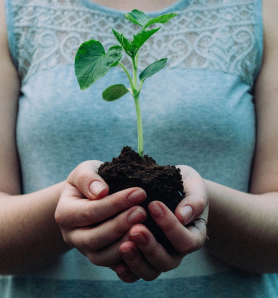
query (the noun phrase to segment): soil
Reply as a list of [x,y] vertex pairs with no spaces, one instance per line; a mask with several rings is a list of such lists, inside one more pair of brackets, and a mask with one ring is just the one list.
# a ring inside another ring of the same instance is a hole
[[[110,189],[109,194],[112,194],[121,190],[133,187],[141,187],[147,192],[147,198],[141,205],[148,213],[148,209],[147,207],[150,202],[157,200],[162,202],[173,212],[178,204],[185,196],[181,174],[179,169],[174,166],[165,166],[157,165],[156,161],[147,155],[140,157],[138,153],[133,150],[129,147],[124,147],[118,157],[113,159],[111,162],[106,162],[100,166],[98,174],[106,181]],[[149,213],[144,223],[157,239],[157,241],[165,247],[169,253],[175,253],[175,249],[158,226],[156,224]]]

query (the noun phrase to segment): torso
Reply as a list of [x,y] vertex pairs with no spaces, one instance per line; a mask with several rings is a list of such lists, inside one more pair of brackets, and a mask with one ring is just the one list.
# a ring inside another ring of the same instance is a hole
[[[164,13],[178,11],[179,15],[171,22],[165,24],[140,52],[140,72],[155,60],[168,57],[168,64],[163,70],[147,80],[142,89],[141,104],[144,128],[145,153],[155,158],[159,164],[187,164],[193,167],[205,178],[243,191],[247,191],[255,139],[255,114],[252,98],[252,83],[259,67],[262,43],[260,32],[260,0],[191,0],[165,1],[129,1],[51,0],[5,1],[14,5],[12,12],[16,15],[10,21],[15,29],[11,34],[11,51],[16,61],[19,52],[19,72],[22,82],[22,95],[20,99],[17,127],[17,141],[21,163],[24,189],[26,193],[41,189],[65,179],[71,170],[81,162],[90,159],[109,160],[118,154],[123,145],[128,145],[136,149],[137,143],[135,108],[130,95],[112,103],[103,102],[101,92],[112,84],[129,82],[120,68],[112,68],[108,74],[87,90],[80,92],[74,73],[74,56],[80,43],[91,38],[102,41],[106,48],[116,44],[110,27],[125,33],[131,39],[134,31],[118,10],[130,11],[135,8],[145,11],[155,11],[162,9]],[[129,297],[131,292],[133,297],[139,297],[146,293],[154,297],[196,297],[196,292],[205,297],[217,297],[217,293],[229,292],[229,297],[241,297],[249,291],[245,297],[266,297],[261,275],[236,277],[241,273],[230,271],[227,265],[213,258],[204,250],[188,255],[177,269],[161,275],[157,281],[151,283],[139,282],[130,286],[121,283],[110,269],[94,266],[75,249],[64,255],[60,262],[22,282],[25,276],[20,277],[20,287],[29,285],[25,296],[37,298],[45,290],[48,296],[55,297],[56,288],[71,290],[72,296],[67,293],[65,297],[76,297],[82,292],[94,297]],[[11,294],[17,283],[14,277],[12,281],[3,292]],[[33,291],[37,286],[39,278],[40,293]],[[153,18],[158,13],[149,13]]]

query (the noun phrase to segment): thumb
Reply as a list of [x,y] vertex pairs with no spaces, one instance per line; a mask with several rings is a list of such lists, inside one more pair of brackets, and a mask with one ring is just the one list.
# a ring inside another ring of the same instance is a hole
[[67,179],[67,182],[71,184],[75,187],[81,192],[82,192],[85,197],[89,199],[94,200],[100,199],[107,195],[109,191],[109,188],[105,181],[97,174],[98,169],[102,162],[95,160],[89,160],[91,161],[86,161],[78,165],[70,174]]

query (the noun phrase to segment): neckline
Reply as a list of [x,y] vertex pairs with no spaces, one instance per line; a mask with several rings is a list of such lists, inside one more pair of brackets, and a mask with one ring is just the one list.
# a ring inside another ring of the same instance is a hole
[[[129,11],[114,9],[116,8],[111,8],[94,2],[90,0],[80,0],[81,3],[88,8],[112,15],[123,16],[123,14],[128,12]],[[177,0],[177,1],[170,5],[162,9],[155,11],[147,11],[144,13],[151,17],[155,17],[159,15],[177,11],[177,10],[188,5],[190,0]]]

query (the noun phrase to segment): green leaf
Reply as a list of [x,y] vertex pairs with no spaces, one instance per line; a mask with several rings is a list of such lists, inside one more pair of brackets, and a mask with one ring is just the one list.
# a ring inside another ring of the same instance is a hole
[[119,42],[120,43],[127,54],[132,57],[134,52],[134,48],[131,42],[127,39],[125,35],[116,31],[117,30],[112,29],[112,31],[114,35]]
[[129,13],[125,14],[125,18],[131,22],[140,26],[144,29],[153,24],[159,23],[163,24],[168,22],[169,20],[177,15],[177,13],[171,13],[152,18],[148,16],[143,12],[136,9],[134,10],[133,10]]
[[135,56],[140,48],[153,34],[157,32],[160,28],[156,28],[156,29],[147,30],[143,30],[141,31],[137,34],[133,36],[132,44],[135,50],[134,52],[134,56]]
[[143,70],[139,76],[140,81],[143,81],[148,78],[152,76],[156,73],[160,71],[167,63],[167,58],[165,58],[157,61],[148,66],[145,70]]
[[102,44],[98,41],[90,40],[83,43],[79,48],[76,55],[75,60],[75,72],[81,91],[89,87],[99,79],[105,75],[111,67],[116,66],[122,57],[122,46],[114,46],[110,47],[106,54]]
[[103,91],[102,96],[104,100],[109,101],[113,101],[118,99],[125,95],[125,94],[129,92],[129,90],[122,84],[117,84],[109,87],[105,90]]
[[156,28],[156,29],[147,30],[143,30],[133,36],[133,40],[130,42],[123,34],[116,31],[112,29],[114,35],[119,42],[122,46],[127,54],[131,57],[134,58],[140,48],[153,34],[157,32],[160,28]]
[[145,26],[152,18],[148,16],[144,13],[143,12],[136,9],[135,9],[131,11],[131,12],[124,15],[126,19],[133,23],[138,25],[144,28]]
[[145,24],[144,29],[153,24],[159,23],[162,24],[166,23],[171,19],[177,15],[177,13],[171,13],[167,14],[153,18]]

